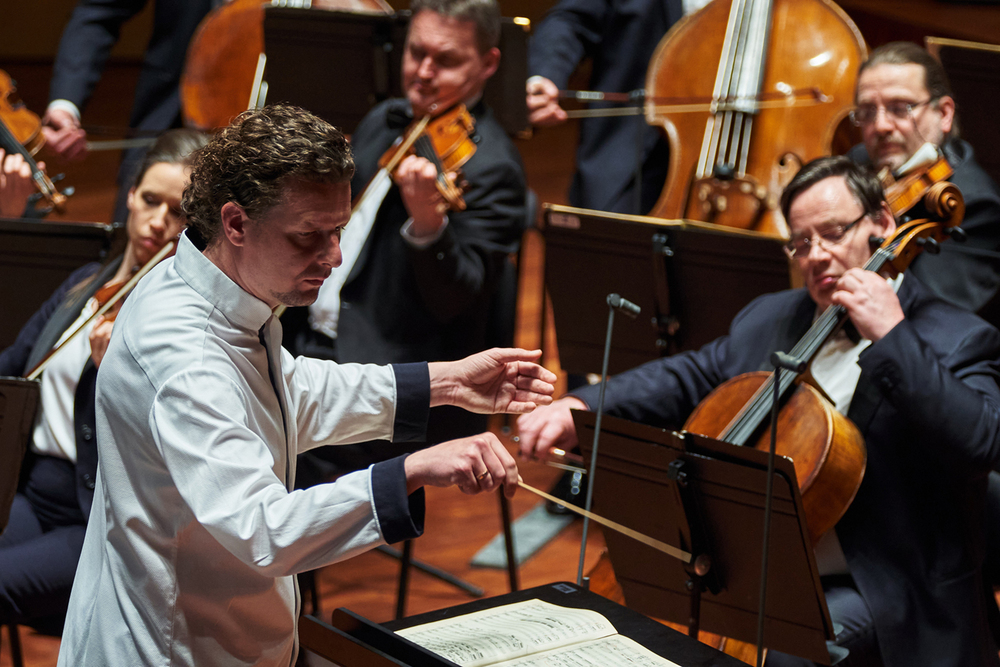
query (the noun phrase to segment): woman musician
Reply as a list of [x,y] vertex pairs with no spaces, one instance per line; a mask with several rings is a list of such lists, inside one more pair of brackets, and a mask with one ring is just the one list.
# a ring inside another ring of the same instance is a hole
[[[56,633],[61,629],[93,499],[97,462],[94,402],[97,371],[111,336],[112,318],[98,318],[65,344],[41,375],[41,401],[28,454],[22,467],[19,490],[14,500],[8,525],[0,538],[0,624],[17,623]],[[190,155],[207,142],[205,136],[190,130],[175,130],[164,134],[148,152],[128,196],[127,244],[123,255],[103,267],[93,262],[75,271],[40,308],[22,329],[13,345],[0,353],[0,376],[22,376],[31,371],[74,324],[90,317],[98,308],[96,295],[104,286],[121,283],[178,236],[184,225],[179,203],[188,180]]]

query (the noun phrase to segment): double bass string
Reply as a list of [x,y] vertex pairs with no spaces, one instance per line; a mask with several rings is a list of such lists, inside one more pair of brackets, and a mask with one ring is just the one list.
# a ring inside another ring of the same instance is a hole
[[[753,114],[761,107],[758,103],[764,72],[765,56],[770,30],[770,19],[772,3],[768,0],[735,0],[732,4],[713,94],[713,110],[707,121],[697,172],[699,178],[709,177],[716,167],[728,165],[742,175],[746,173],[753,122]],[[735,100],[732,104],[726,104],[720,115],[720,102],[725,99]]]

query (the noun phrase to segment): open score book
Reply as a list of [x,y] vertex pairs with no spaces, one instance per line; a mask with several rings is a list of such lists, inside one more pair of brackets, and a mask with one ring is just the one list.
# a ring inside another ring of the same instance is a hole
[[464,667],[605,667],[609,665],[624,665],[638,667],[679,667],[632,640],[619,634],[612,624],[600,614],[592,610],[560,607],[535,598],[397,631],[403,637]]

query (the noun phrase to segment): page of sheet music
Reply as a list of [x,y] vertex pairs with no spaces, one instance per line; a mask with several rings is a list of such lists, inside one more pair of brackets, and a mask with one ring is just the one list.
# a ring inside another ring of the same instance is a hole
[[681,667],[681,666],[656,654],[629,638],[621,635],[615,635],[568,647],[554,649],[543,653],[494,664],[493,667],[606,667],[610,665],[626,667]]
[[480,667],[558,647],[613,635],[617,632],[610,622],[598,613],[590,610],[560,607],[537,599],[532,599],[398,631],[400,635],[464,667]]

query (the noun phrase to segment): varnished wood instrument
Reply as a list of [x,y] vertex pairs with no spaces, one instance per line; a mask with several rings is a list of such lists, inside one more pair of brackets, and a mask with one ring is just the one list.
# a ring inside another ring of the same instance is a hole
[[670,166],[664,190],[650,215],[663,218],[700,220],[787,236],[789,231],[777,205],[781,190],[806,161],[828,154],[836,126],[846,116],[853,103],[856,73],[867,52],[859,30],[843,11],[829,0],[713,0],[704,8],[678,22],[659,44],[647,72],[646,91],[652,100],[685,98],[710,101],[706,109],[659,112],[656,101],[647,102],[647,121],[664,129],[670,144]]

